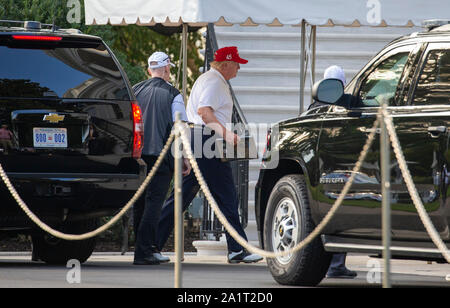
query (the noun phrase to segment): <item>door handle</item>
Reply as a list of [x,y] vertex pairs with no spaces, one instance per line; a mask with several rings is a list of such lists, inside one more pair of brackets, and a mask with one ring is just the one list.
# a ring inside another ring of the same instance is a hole
[[446,133],[447,131],[447,127],[445,126],[430,126],[429,128],[428,126],[428,131],[431,137],[433,138],[437,138],[442,134]]

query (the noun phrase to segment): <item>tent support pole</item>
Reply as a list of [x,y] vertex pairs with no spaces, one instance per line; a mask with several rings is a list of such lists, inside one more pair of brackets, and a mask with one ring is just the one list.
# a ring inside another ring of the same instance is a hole
[[183,98],[185,102],[186,105],[187,101],[187,54],[188,34],[188,25],[184,23],[183,22],[182,29],[182,59],[183,67],[182,92]]
[[[305,20],[302,20],[301,39],[300,66],[300,108],[299,113],[301,114],[305,109],[305,93],[306,81],[308,70],[308,66],[310,66],[310,85],[311,89],[315,82],[316,64],[316,46],[317,30],[317,26],[313,25],[309,25]],[[309,35],[307,35],[308,25],[310,28]],[[314,103],[312,97],[311,98],[310,104]]]
[[[311,58],[312,56],[311,63],[311,90],[315,82],[316,60],[316,42],[317,26],[313,25],[311,25],[311,34],[310,38],[311,42]],[[311,104],[313,103],[313,99],[311,94]]]
[[301,42],[300,63],[300,112],[301,114],[304,110],[304,98],[305,78],[305,73],[306,67],[305,63],[306,57],[306,21],[302,19],[301,28]]

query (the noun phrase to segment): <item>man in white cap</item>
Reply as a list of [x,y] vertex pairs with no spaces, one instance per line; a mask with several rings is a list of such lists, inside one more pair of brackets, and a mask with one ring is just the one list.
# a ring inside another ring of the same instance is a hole
[[[148,60],[148,71],[152,78],[136,84],[133,89],[141,109],[144,127],[144,147],[142,153],[142,159],[147,163],[147,172],[149,172],[155,163],[170,135],[177,111],[181,114],[181,120],[187,121],[187,117],[183,98],[179,91],[170,84],[170,69],[173,65],[166,53],[158,51],[152,54]],[[134,228],[136,239],[134,261],[134,265],[151,265],[171,261],[168,257],[162,256],[160,252],[156,247],[156,236],[160,212],[172,180],[174,166],[173,159],[169,151],[154,177],[147,187],[145,197],[140,199],[134,206]],[[183,175],[190,174],[190,164],[186,158],[184,162]]]
[[[334,65],[327,68],[324,73],[324,79],[337,79],[341,81],[345,87],[346,83],[346,79],[344,70],[339,66],[335,65]],[[308,110],[322,106],[328,106],[327,104],[321,103],[316,101],[308,107]]]
[[[356,277],[357,273],[346,268],[345,264],[346,258],[346,253],[335,253],[333,255],[331,263],[326,276],[328,278],[352,278]],[[341,67],[334,65],[327,68],[324,73],[324,79],[337,79],[341,81],[345,87],[346,83],[345,72]],[[312,108],[316,106],[312,106],[318,103],[314,103],[311,107]]]
[[344,70],[339,66],[335,65],[328,67],[324,72],[324,79],[337,79],[341,80],[344,86],[346,85],[346,79]]

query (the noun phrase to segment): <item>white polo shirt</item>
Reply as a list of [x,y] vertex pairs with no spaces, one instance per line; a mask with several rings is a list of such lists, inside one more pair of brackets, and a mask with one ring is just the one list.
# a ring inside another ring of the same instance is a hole
[[227,82],[220,72],[212,68],[209,71],[201,75],[195,82],[190,95],[187,106],[187,116],[189,121],[195,124],[205,125],[202,119],[197,112],[200,107],[211,107],[213,110],[216,117],[221,124],[225,126],[232,121],[233,102],[229,87]]

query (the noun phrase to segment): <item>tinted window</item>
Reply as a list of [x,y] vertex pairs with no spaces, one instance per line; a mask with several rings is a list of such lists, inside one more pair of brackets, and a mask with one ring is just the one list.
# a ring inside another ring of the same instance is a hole
[[364,81],[361,86],[359,94],[360,102],[362,106],[379,106],[382,98],[385,97],[388,101],[389,105],[391,105],[394,97],[402,74],[410,52],[403,52],[388,58],[380,63],[369,75]]
[[126,100],[130,99],[125,82],[117,66],[105,46],[101,44],[95,48],[64,48],[66,47],[47,49],[12,48],[5,46],[0,46],[0,97],[48,97],[94,99],[109,99]]
[[450,92],[450,50],[432,50],[428,55],[421,72],[415,92],[413,101],[415,105],[438,104],[449,104]]

